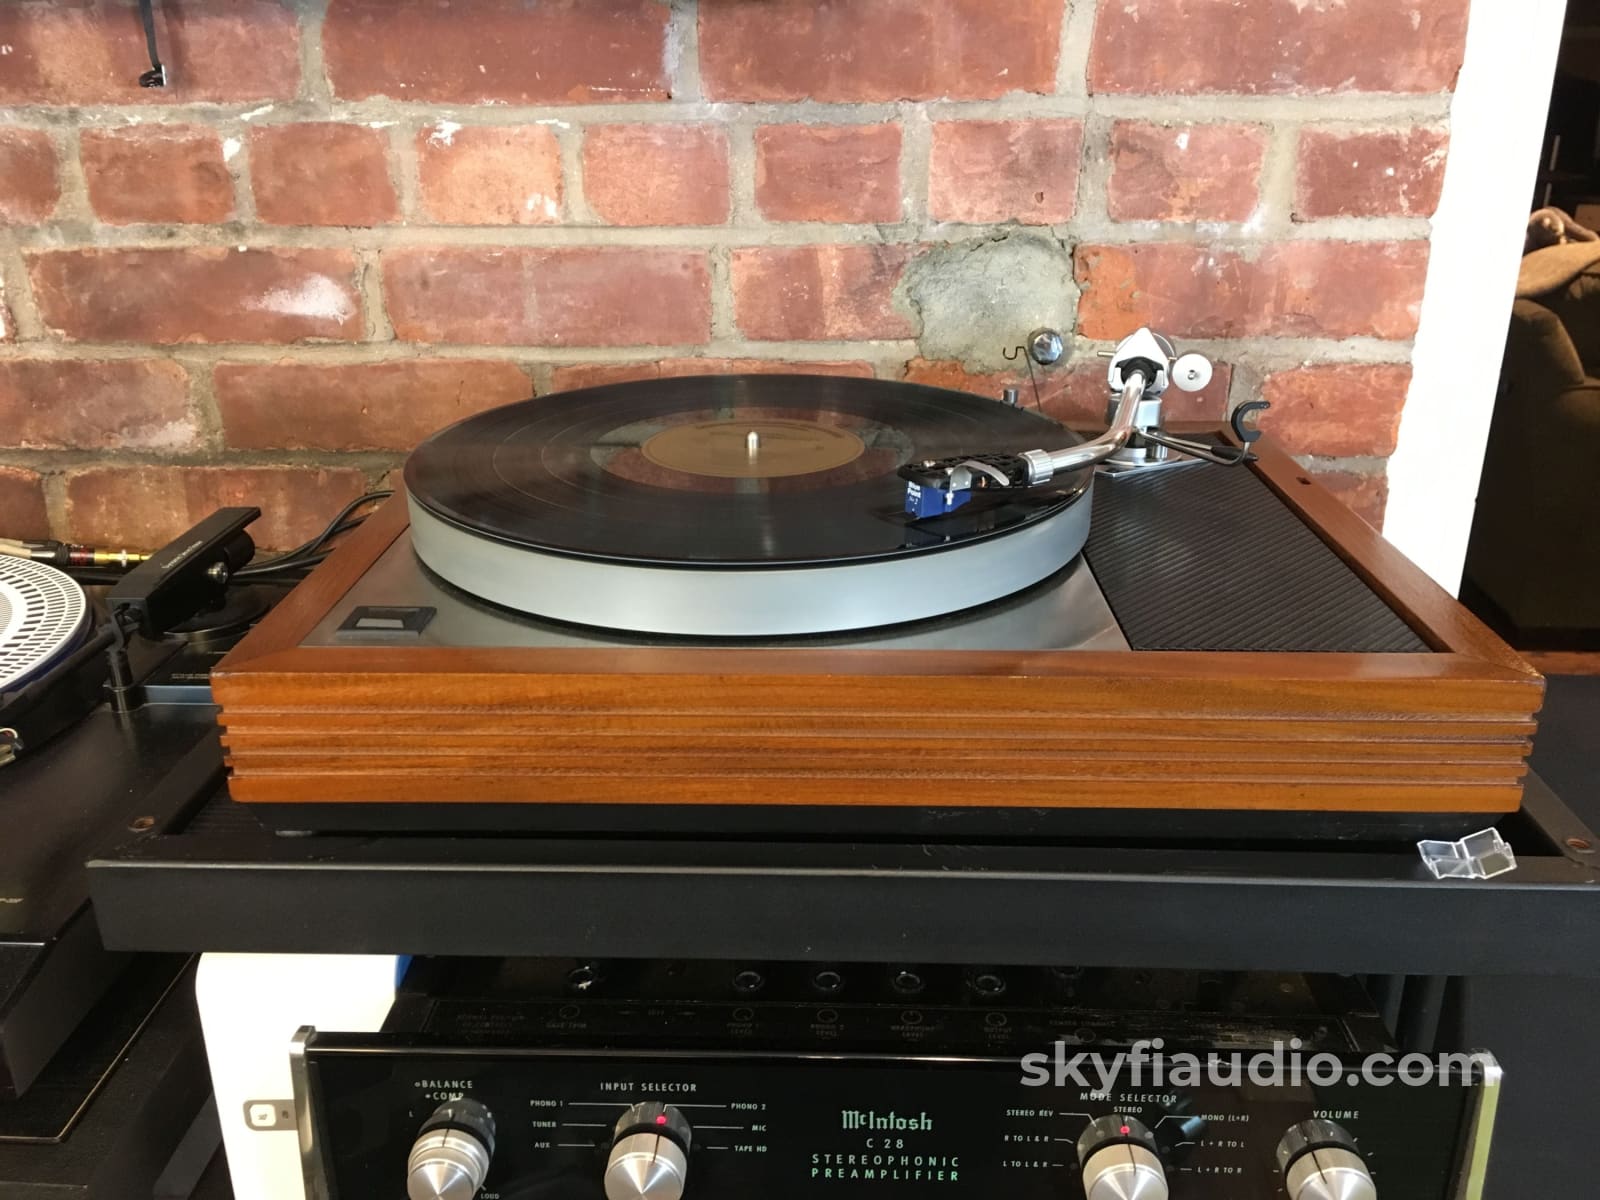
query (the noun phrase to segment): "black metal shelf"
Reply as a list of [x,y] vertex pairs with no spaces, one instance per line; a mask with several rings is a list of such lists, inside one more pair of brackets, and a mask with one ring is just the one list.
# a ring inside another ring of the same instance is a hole
[[1410,844],[1374,848],[1200,843],[1178,846],[975,845],[510,836],[278,836],[222,794],[220,754],[211,742],[189,754],[157,792],[157,826],[89,863],[95,906],[108,946],[128,950],[469,955],[894,960],[1328,971],[1368,974],[1600,974],[1600,859],[1600,841],[1538,778],[1530,778],[1525,812],[1502,826],[1521,860],[1517,871],[1490,881],[1433,881]]

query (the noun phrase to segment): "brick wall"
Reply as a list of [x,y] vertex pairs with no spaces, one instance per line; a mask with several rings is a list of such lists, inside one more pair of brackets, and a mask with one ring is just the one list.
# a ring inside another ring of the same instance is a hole
[[1469,0],[723,0],[221,0],[161,5],[160,34],[175,86],[137,90],[144,45],[132,0],[20,0],[0,6],[0,531],[155,544],[215,503],[250,501],[268,509],[262,541],[298,541],[343,499],[382,479],[422,435],[474,409],[593,382],[705,370],[809,369],[993,391],[1018,380],[1002,353],[1033,325],[1051,323],[1073,334],[1073,362],[1041,378],[1045,407],[1065,417],[1095,417],[1104,405],[1098,350],[1147,321],[1220,360],[1212,388],[1172,404],[1174,417],[1209,415],[1259,394],[1276,402],[1270,428],[1293,452],[1375,520],[1403,403]]

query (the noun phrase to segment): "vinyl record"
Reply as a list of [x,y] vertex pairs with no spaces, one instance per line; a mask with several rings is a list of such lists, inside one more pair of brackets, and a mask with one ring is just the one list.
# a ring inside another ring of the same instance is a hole
[[586,389],[498,408],[466,419],[423,442],[406,463],[405,482],[414,507],[475,536],[553,554],[640,564],[752,568],[852,563],[943,550],[1015,531],[1055,515],[1086,491],[1088,472],[1065,476],[1052,487],[966,508],[932,521],[911,521],[903,511],[905,484],[895,473],[904,463],[963,454],[1061,447],[1077,439],[1044,416],[972,395],[908,384],[824,376],[735,375],[674,378]]

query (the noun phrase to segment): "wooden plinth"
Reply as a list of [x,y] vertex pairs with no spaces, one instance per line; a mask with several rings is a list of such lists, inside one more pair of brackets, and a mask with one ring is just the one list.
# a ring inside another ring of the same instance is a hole
[[1543,679],[1454,600],[1282,454],[1262,444],[1255,470],[1434,650],[1400,654],[669,648],[530,649],[302,647],[303,640],[408,525],[403,498],[391,499],[255,629],[213,672],[235,797],[243,802],[1009,806],[1431,813],[1500,812],[1517,809]]

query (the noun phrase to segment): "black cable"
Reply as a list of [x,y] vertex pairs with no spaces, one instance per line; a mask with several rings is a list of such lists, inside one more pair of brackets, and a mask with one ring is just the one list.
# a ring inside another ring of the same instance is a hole
[[388,499],[393,493],[389,490],[380,490],[367,493],[349,502],[318,536],[293,553],[311,553],[323,545],[338,532],[340,526],[350,518],[352,514],[365,505]]
[[307,561],[307,556],[312,555],[335,536],[359,524],[365,517],[348,524],[353,513],[364,505],[389,498],[393,493],[387,489],[364,494],[347,504],[319,535],[298,547],[275,557],[258,563],[252,563],[235,574],[235,578],[258,576],[293,564],[316,565]]
[[281,563],[276,561],[256,567],[248,567],[238,572],[232,577],[236,580],[241,579],[257,580],[276,575],[297,572],[301,575],[307,574],[311,569],[325,560],[329,555],[321,554],[299,559],[293,562]]
[[[305,546],[270,559],[249,565],[235,574],[254,578],[270,572],[306,569],[323,561],[335,546],[325,542],[322,546],[314,546],[309,542]],[[365,516],[344,520],[332,533],[336,537],[360,527],[365,521]],[[325,548],[327,552],[318,554],[314,551]]]
[[140,10],[147,46],[148,54],[152,65],[150,70],[139,75],[139,86],[143,88],[161,88],[167,84],[167,73],[159,55],[152,0],[140,0]]
[[336,526],[331,529],[327,530],[300,552],[303,555],[309,555],[325,547],[334,539],[345,533],[353,530],[363,524],[368,514],[346,517]]

